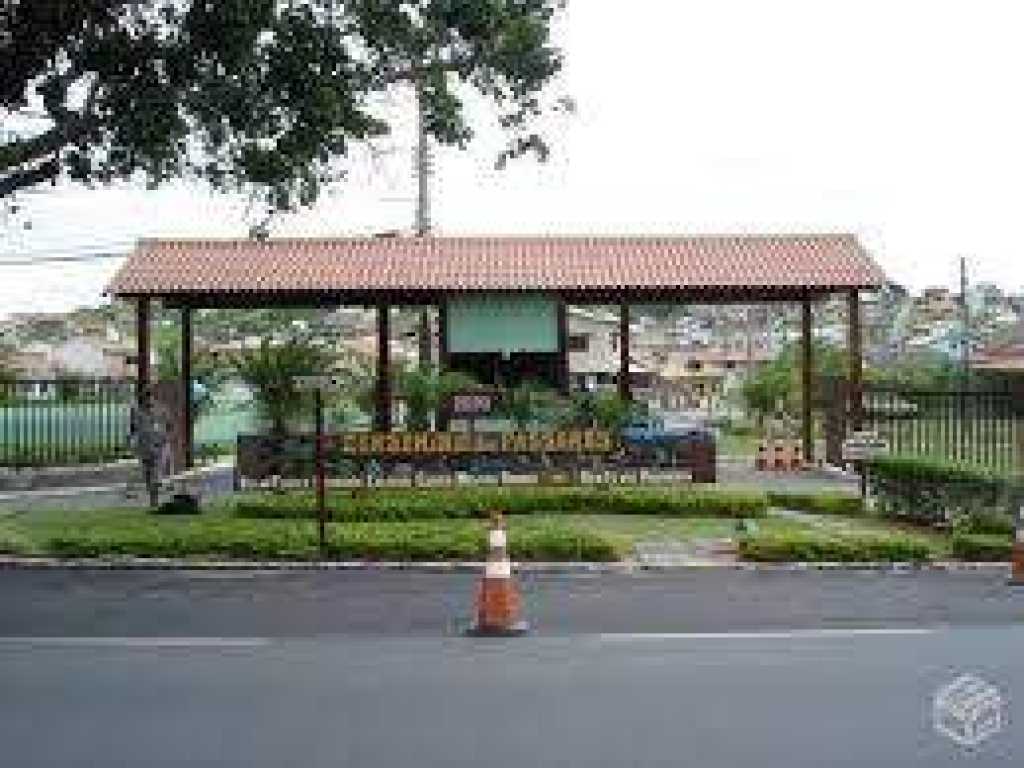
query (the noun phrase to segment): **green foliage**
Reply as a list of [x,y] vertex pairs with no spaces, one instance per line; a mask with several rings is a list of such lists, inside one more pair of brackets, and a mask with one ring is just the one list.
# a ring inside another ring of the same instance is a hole
[[[204,556],[253,559],[285,559],[312,560],[319,557],[315,522],[299,520],[245,520],[208,514],[190,517],[155,517],[141,513],[83,514],[36,532],[41,543],[33,544],[16,531],[1,538],[0,549],[36,552],[65,557],[137,556],[142,557],[195,557]],[[461,559],[480,560],[487,556],[486,526],[478,521],[460,520],[401,522],[328,524],[326,557],[333,559],[359,559],[407,561]],[[617,543],[601,534],[553,520],[525,520],[509,527],[509,550],[511,558],[526,560],[615,560],[620,556]]]
[[[743,383],[742,395],[748,409],[762,418],[776,414],[777,407],[781,402],[785,414],[794,417],[801,412],[802,390],[801,384],[802,358],[801,344],[794,343],[786,346],[775,360],[763,366]],[[845,375],[847,362],[844,351],[831,344],[815,341],[812,347],[815,379]]]
[[234,364],[237,375],[252,388],[259,409],[262,415],[270,421],[275,434],[285,434],[289,420],[312,408],[312,396],[296,389],[294,380],[296,376],[324,374],[330,367],[333,358],[327,351],[307,343],[296,341],[280,345],[272,345],[265,338],[259,348],[245,351],[239,354]]
[[518,386],[506,391],[495,409],[495,415],[508,419],[514,423],[517,429],[525,429],[532,423],[550,420],[560,408],[558,393],[536,380],[526,380]]
[[[326,501],[332,519],[340,521],[384,521],[427,519],[486,517],[494,509],[510,515],[528,515],[561,513],[658,515],[680,517],[715,517],[738,518],[763,517],[767,509],[767,500],[763,494],[731,491],[653,488],[607,489],[578,487],[479,487],[456,489],[382,489],[359,493],[331,493]],[[315,496],[307,492],[288,493],[249,493],[236,498],[232,503],[234,514],[248,518],[302,518],[316,516]]]
[[816,493],[769,490],[767,494],[770,506],[775,508],[827,515],[861,515],[864,511],[863,502],[860,497],[849,494],[837,492],[820,492]]
[[[214,404],[213,396],[233,370],[231,364],[220,357],[204,351],[193,352],[191,370],[192,380],[201,384],[201,393],[194,393],[193,403],[194,418],[209,411]],[[174,329],[161,327],[156,334],[157,361],[156,368],[157,378],[162,381],[179,380],[181,376],[180,332]]]
[[981,513],[1011,515],[1017,507],[1024,492],[1017,481],[994,470],[972,465],[931,458],[890,456],[876,458],[868,463],[870,485],[878,510],[882,515],[919,524],[943,524],[952,523],[960,518]]
[[1012,544],[1011,538],[1001,535],[977,533],[956,533],[952,539],[952,553],[957,559],[978,562],[996,562],[1007,561],[1011,560]]
[[947,391],[955,389],[963,382],[960,367],[944,353],[928,350],[910,350],[895,361],[880,368],[865,371],[867,382],[891,386],[903,389],[927,391]]
[[[362,0],[340,3],[324,0],[218,0],[214,2],[167,0],[84,0],[80,2],[7,2],[9,39],[5,41],[5,66],[0,69],[0,107],[13,111],[39,99],[53,126],[39,135],[0,146],[0,198],[67,173],[74,181],[103,182],[143,172],[153,185],[174,177],[197,176],[217,188],[251,190],[275,210],[313,203],[325,182],[339,178],[352,147],[390,131],[374,107],[378,97],[403,84],[420,92],[427,132],[443,144],[465,146],[472,137],[459,89],[470,88],[488,99],[511,140],[499,160],[532,151],[544,158],[548,147],[530,126],[545,109],[539,94],[561,68],[562,58],[549,39],[556,0],[427,1],[416,4]],[[569,108],[563,99],[550,108]]]
[[761,532],[741,537],[739,543],[739,554],[745,559],[764,562],[914,562],[928,560],[932,552],[927,541],[905,534],[837,534],[825,531],[803,530],[788,532]]
[[472,388],[477,384],[472,377],[460,372],[448,372],[440,373],[436,367],[425,370],[417,369],[402,371],[397,377],[397,391],[404,398],[407,409],[406,427],[411,431],[428,431],[431,427],[431,417],[446,400],[454,393]]
[[573,426],[586,427],[594,427],[616,433],[644,414],[645,410],[641,404],[621,398],[616,391],[603,391],[596,393],[575,393],[571,400],[569,421]]

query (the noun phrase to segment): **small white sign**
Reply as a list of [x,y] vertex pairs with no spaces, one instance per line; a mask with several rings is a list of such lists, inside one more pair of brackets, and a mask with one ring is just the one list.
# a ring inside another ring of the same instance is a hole
[[855,432],[848,439],[844,441],[842,453],[844,461],[859,461],[868,460],[878,456],[887,454],[889,450],[889,442],[873,432]]
[[933,699],[933,725],[936,730],[962,746],[975,747],[1002,729],[1004,720],[1004,703],[998,688],[975,675],[964,674],[938,690]]

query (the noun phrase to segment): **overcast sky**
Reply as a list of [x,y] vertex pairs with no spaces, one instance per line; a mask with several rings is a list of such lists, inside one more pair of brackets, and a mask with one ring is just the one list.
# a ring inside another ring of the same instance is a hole
[[[610,233],[855,232],[892,278],[912,288],[956,283],[958,256],[967,255],[973,277],[1019,291],[1024,282],[1018,227],[1024,166],[1024,118],[1019,81],[1024,64],[1019,3],[994,1],[860,0],[856,3],[815,0],[678,0],[572,0],[558,34],[568,59],[565,75],[552,93],[568,92],[580,105],[576,116],[553,118],[547,128],[554,152],[548,164],[520,160],[501,173],[492,170],[501,137],[477,107],[479,139],[467,152],[440,151],[434,183],[434,220],[438,233]],[[244,202],[180,185],[152,193],[129,189],[45,192],[26,199],[31,231],[15,220],[0,228],[1,256],[126,249],[137,236],[232,236],[245,234]],[[348,182],[337,187],[313,210],[275,224],[275,235],[345,235],[409,227],[413,217],[412,135],[407,123],[384,146],[383,158],[358,157]],[[0,312],[48,311],[95,303],[117,260],[82,266],[0,267]],[[396,99],[393,111],[408,114],[408,105]]]

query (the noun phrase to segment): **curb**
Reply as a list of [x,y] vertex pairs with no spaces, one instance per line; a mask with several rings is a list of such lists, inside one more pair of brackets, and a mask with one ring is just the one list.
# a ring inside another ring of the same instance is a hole
[[[244,560],[194,560],[171,558],[68,558],[0,556],[0,571],[4,570],[193,571],[410,571],[441,573],[480,573],[487,564],[482,561],[266,561]],[[962,562],[942,561],[929,563],[895,562],[806,562],[780,563],[718,562],[655,564],[631,561],[609,562],[572,562],[534,562],[512,563],[516,572],[529,573],[572,574],[576,573],[611,574],[661,573],[718,570],[762,572],[802,572],[811,571],[900,573],[923,572],[1004,572],[1010,569],[1010,562]]]

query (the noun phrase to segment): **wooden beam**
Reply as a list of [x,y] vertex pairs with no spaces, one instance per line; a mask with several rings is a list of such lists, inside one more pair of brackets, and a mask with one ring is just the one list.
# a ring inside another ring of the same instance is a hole
[[185,469],[191,469],[194,464],[193,394],[192,383],[192,344],[193,340],[192,321],[192,312],[190,308],[184,306],[181,310],[181,347],[180,352],[182,419],[182,437]]
[[802,424],[803,454],[805,463],[812,464],[814,460],[813,419],[812,405],[813,391],[813,341],[812,328],[813,320],[811,298],[804,298],[802,305],[802,413]]
[[385,432],[390,431],[392,427],[391,410],[391,376],[390,353],[390,304],[380,303],[377,307],[377,328],[378,334],[374,426],[375,430]]
[[850,385],[849,394],[851,406],[851,421],[854,430],[860,430],[863,426],[863,351],[861,305],[859,293],[856,289],[847,294],[848,306],[848,333],[849,375]]
[[619,355],[620,359],[618,381],[619,396],[624,400],[633,401],[630,377],[630,367],[629,363],[630,357],[630,320],[629,303],[621,302],[619,308],[620,319],[619,328]]
[[564,396],[568,396],[570,391],[570,378],[568,348],[568,326],[567,307],[564,299],[559,298],[557,305],[557,383],[559,392]]

